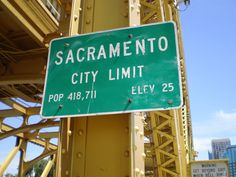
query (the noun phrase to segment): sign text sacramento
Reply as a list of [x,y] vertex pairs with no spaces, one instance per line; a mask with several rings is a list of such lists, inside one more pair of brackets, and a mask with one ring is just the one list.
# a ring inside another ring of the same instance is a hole
[[133,28],[129,28],[90,34],[58,39],[51,42],[49,57],[43,104],[41,113],[43,117],[55,117],[78,116],[117,113],[150,110],[171,109],[181,106],[181,86],[180,82],[178,54],[175,27],[174,23],[167,23],[155,24]]

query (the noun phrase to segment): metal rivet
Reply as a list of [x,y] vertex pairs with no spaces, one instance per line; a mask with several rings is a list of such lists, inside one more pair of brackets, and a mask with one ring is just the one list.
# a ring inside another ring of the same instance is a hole
[[82,157],[82,153],[80,151],[78,154],[77,152],[77,157],[80,159]]
[[125,129],[126,134],[127,133],[129,133],[129,128],[127,126]]
[[146,154],[144,153],[142,153],[142,157],[145,159],[146,158]]
[[86,20],[86,24],[90,24],[91,21],[90,20]]
[[81,136],[83,134],[83,130],[79,130],[79,135]]
[[87,5],[87,9],[91,9],[93,7],[91,5]]
[[141,137],[145,135],[143,134],[145,133],[141,132],[139,133]]
[[63,108],[63,105],[59,105],[58,107],[59,109]]
[[70,135],[71,137],[72,132],[70,129],[68,132],[69,137]]
[[129,150],[125,151],[125,157],[129,157],[129,151],[127,151]]
[[77,15],[74,15],[74,19],[75,21],[79,18],[78,17]]
[[67,175],[69,175],[69,171],[67,169],[65,173]]
[[123,14],[124,17],[128,17],[128,13],[126,12],[124,13]]

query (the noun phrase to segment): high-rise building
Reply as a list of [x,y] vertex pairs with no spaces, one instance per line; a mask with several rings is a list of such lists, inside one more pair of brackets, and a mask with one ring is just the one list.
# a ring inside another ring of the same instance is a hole
[[234,145],[227,147],[227,148],[224,154],[224,158],[228,159],[229,161],[230,177],[236,177],[236,145]]
[[224,153],[227,148],[231,145],[230,139],[226,138],[227,139],[214,139],[211,141],[212,151],[212,158],[215,159],[220,159],[224,158]]
[[213,158],[212,152],[208,151],[208,159],[210,160],[214,159]]

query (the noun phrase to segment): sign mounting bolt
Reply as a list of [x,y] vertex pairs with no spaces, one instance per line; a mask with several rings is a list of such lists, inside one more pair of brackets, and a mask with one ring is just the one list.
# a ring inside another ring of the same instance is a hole
[[173,100],[169,99],[171,100],[168,100],[168,104],[173,104]]
[[134,36],[132,34],[128,34],[128,38],[132,38]]

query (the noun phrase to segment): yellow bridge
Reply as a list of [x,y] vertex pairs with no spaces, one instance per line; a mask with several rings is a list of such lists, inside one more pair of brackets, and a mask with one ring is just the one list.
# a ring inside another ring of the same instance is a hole
[[[2,176],[16,155],[21,154],[18,166],[18,176],[23,177],[38,161],[48,157],[48,162],[41,176],[46,177],[52,168],[56,177],[136,177],[189,177],[189,163],[196,155],[193,149],[191,120],[189,104],[188,90],[186,78],[184,57],[178,9],[178,1],[174,0],[0,0],[0,101],[11,109],[0,109],[0,141],[15,136],[16,145],[0,164],[0,176]],[[48,49],[50,41],[55,38],[98,31],[165,21],[174,21],[177,26],[178,45],[180,57],[180,62],[183,98],[183,104],[181,109],[151,112],[141,112],[125,114],[74,118],[54,119],[47,120],[43,119],[35,123],[31,123],[35,116],[39,114],[46,70]],[[41,155],[31,160],[27,160],[27,147],[30,142],[44,149]],[[16,117],[21,117],[21,125],[17,128],[7,123]],[[59,131],[44,131],[51,127],[59,127]],[[53,144],[51,139],[58,139],[58,143]]]

